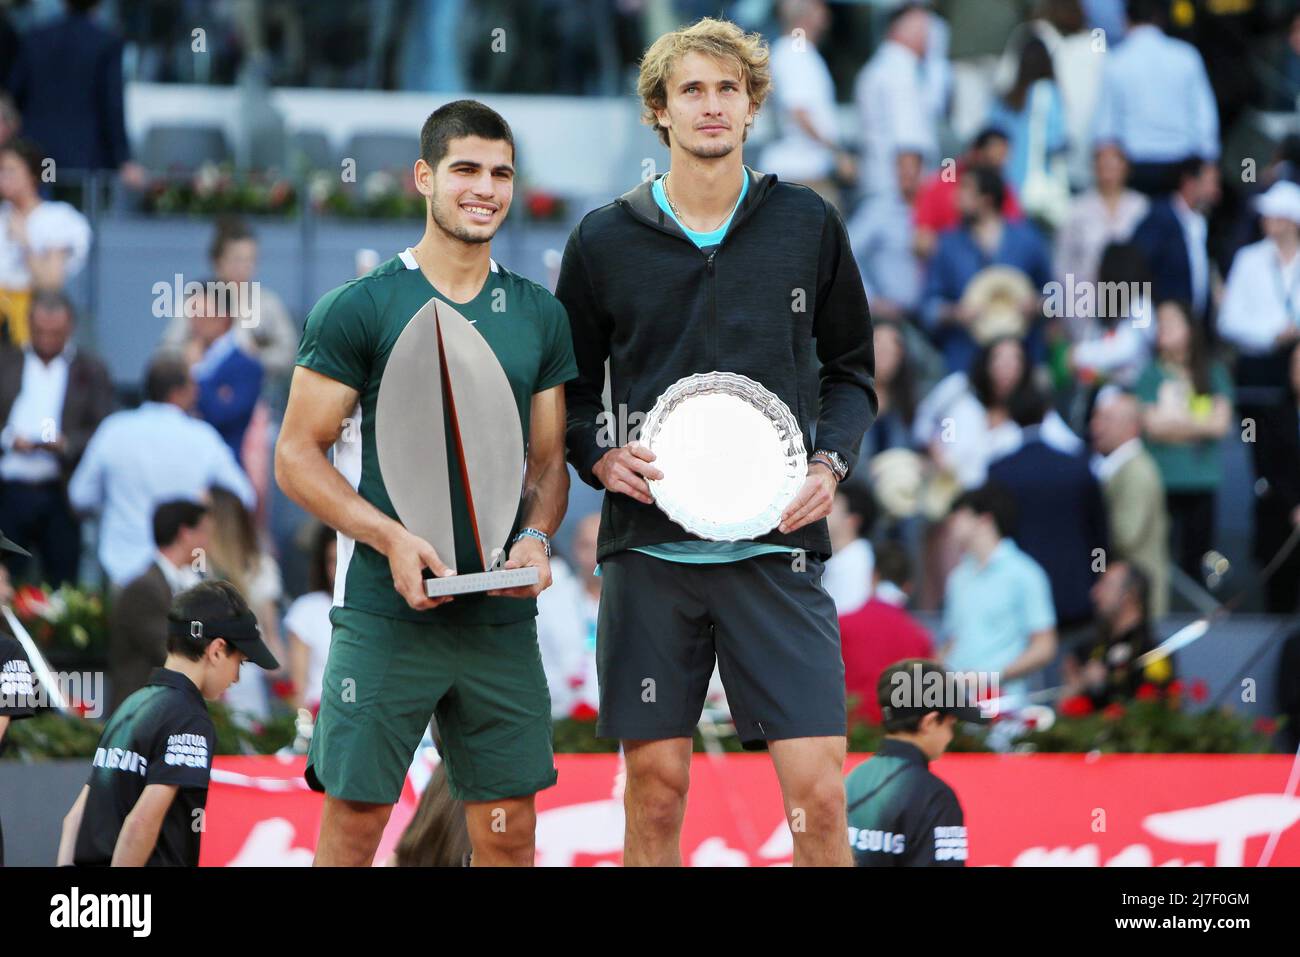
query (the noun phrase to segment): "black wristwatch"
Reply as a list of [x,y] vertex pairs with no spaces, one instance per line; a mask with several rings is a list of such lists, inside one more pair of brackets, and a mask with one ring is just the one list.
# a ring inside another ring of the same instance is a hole
[[839,453],[832,450],[818,449],[810,456],[809,461],[819,460],[829,467],[838,483],[844,480],[848,472],[848,465],[844,458]]

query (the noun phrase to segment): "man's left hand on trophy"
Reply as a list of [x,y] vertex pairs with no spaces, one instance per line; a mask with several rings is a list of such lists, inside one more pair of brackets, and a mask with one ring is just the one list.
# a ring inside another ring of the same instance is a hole
[[532,585],[513,588],[490,590],[487,594],[501,597],[520,598],[531,598],[536,597],[551,584],[551,575],[549,562],[544,545],[537,538],[526,536],[519,539],[510,549],[508,559],[502,566],[505,570],[532,566],[538,568],[538,582]]

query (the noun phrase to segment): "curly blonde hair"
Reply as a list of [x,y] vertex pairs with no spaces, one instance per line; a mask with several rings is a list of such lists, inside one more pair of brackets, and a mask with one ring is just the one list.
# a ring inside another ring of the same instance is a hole
[[697,52],[722,60],[729,60],[739,65],[742,80],[755,110],[761,107],[771,88],[770,56],[767,44],[758,33],[747,34],[733,22],[706,17],[691,25],[660,36],[649,48],[641,60],[637,89],[642,101],[642,121],[656,130],[665,147],[669,145],[669,130],[658,125],[656,110],[665,109],[667,101],[667,83],[672,70],[680,58],[688,53]]

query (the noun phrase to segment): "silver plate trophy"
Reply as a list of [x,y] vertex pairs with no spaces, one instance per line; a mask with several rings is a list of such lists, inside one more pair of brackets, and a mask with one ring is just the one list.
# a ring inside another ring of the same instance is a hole
[[692,375],[678,380],[659,397],[643,424],[640,441],[656,454],[655,464],[665,477],[647,482],[657,506],[675,522],[701,538],[718,541],[748,540],[766,533],[777,525],[783,512],[803,484],[807,474],[807,457],[801,430],[793,414],[780,398],[747,376],[717,371]]
[[[398,518],[407,529],[428,541],[448,567],[455,569],[456,556],[449,475],[452,468],[460,469],[468,500],[470,525],[485,572],[426,580],[426,594],[431,597],[537,584],[538,568],[500,569],[522,495],[525,462],[521,424],[510,384],[492,349],[469,321],[448,304],[433,297],[411,318],[393,347],[383,375],[376,407],[376,451],[385,484]],[[454,448],[449,456],[444,419],[449,417]]]

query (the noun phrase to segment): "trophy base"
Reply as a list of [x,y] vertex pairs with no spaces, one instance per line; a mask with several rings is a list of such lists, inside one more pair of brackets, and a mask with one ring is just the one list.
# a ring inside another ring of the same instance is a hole
[[431,597],[439,597],[534,585],[539,582],[539,570],[532,566],[514,569],[508,569],[439,578],[430,578],[425,580],[426,596]]

